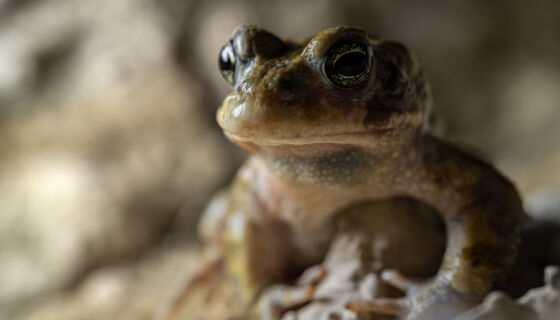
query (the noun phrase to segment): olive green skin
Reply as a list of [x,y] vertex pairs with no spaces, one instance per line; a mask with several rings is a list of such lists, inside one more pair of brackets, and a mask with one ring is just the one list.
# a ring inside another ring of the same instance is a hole
[[[288,279],[310,265],[321,261],[331,236],[331,220],[355,204],[401,196],[409,197],[424,202],[438,211],[447,229],[447,246],[439,273],[420,290],[408,296],[407,305],[412,311],[433,300],[450,301],[460,300],[468,306],[478,302],[510,268],[516,256],[520,227],[526,216],[518,193],[513,185],[492,166],[449,145],[429,133],[430,97],[428,85],[415,60],[405,47],[398,43],[371,36],[356,28],[340,27],[328,29],[303,42],[286,42],[257,27],[245,26],[236,30],[231,41],[236,60],[234,75],[230,79],[233,89],[218,111],[217,118],[227,137],[252,153],[227,191],[218,198],[223,205],[207,214],[201,225],[203,237],[222,254],[229,274],[237,286],[243,301],[248,305],[265,286]],[[345,90],[332,84],[323,67],[329,48],[343,39],[365,41],[373,57],[367,79],[355,88]]]

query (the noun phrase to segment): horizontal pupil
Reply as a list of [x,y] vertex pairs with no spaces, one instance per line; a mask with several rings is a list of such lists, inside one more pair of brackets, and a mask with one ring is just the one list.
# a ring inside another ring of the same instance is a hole
[[338,59],[335,63],[334,67],[334,71],[338,74],[344,76],[356,76],[363,72],[367,67],[367,61],[366,57],[363,53],[357,52],[353,52],[344,55]]

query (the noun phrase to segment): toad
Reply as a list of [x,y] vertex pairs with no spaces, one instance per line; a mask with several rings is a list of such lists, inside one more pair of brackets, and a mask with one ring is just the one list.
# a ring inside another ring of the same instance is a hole
[[349,209],[359,204],[363,212],[372,201],[405,196],[421,202],[437,211],[445,226],[447,237],[445,251],[437,275],[422,283],[409,281],[393,271],[382,278],[408,288],[408,294],[400,298],[375,298],[350,301],[346,307],[354,311],[397,315],[404,317],[410,314],[433,314],[433,305],[457,306],[456,313],[479,302],[509,270],[516,256],[520,226],[526,218],[519,195],[512,183],[489,164],[430,134],[430,89],[425,77],[414,58],[404,45],[349,27],[331,28],[301,42],[284,41],[269,32],[253,26],[244,26],[237,29],[219,54],[219,70],[233,89],[217,112],[217,119],[227,138],[250,152],[251,156],[238,172],[230,187],[216,198],[203,217],[200,228],[207,246],[217,252],[241,304],[250,308],[266,286],[292,280],[306,268],[323,260],[332,235],[332,217],[343,217]]

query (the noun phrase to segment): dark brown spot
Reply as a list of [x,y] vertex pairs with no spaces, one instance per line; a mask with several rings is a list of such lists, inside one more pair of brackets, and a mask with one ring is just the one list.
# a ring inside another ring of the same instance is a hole
[[503,245],[496,245],[494,246],[490,245],[478,244],[473,246],[463,249],[462,253],[464,257],[465,261],[469,261],[472,267],[483,267],[498,273],[508,269],[512,259],[511,251],[505,250]]
[[377,127],[382,127],[388,124],[389,121],[392,113],[390,110],[386,110],[380,109],[382,110],[369,110],[364,118],[363,123],[364,127],[372,126]]
[[390,97],[382,97],[374,96],[364,104],[367,110],[367,113],[363,120],[364,127],[372,126],[377,127],[381,127],[387,124],[390,120],[392,114],[402,109],[402,105],[403,103],[401,99],[397,99]]

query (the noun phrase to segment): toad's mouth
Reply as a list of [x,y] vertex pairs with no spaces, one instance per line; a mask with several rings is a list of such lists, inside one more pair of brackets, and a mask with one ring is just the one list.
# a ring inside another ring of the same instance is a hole
[[365,146],[370,145],[372,140],[378,139],[387,135],[391,132],[390,128],[379,129],[364,131],[345,133],[340,133],[317,136],[290,138],[276,138],[278,139],[268,138],[264,139],[259,137],[247,136],[241,136],[228,132],[224,130],[224,134],[230,141],[251,152],[254,152],[260,149],[276,153],[285,153],[305,155],[337,151],[345,149],[351,146]]

